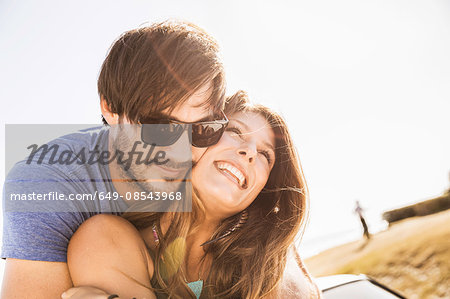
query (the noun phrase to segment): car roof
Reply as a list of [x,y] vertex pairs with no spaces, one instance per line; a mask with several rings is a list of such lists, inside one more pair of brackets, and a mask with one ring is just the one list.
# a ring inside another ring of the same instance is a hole
[[365,280],[369,279],[366,276],[362,274],[358,275],[346,274],[341,274],[339,275],[334,275],[322,277],[319,277],[315,278],[315,281],[321,290],[323,291],[327,289],[357,281]]

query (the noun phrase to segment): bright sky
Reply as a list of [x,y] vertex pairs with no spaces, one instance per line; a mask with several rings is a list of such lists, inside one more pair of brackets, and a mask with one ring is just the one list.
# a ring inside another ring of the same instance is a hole
[[[1,123],[99,123],[100,110],[96,87],[98,72],[109,47],[122,32],[148,22],[160,21],[170,17],[185,19],[198,24],[214,36],[220,43],[226,68],[229,94],[239,89],[248,90],[254,101],[265,103],[282,113],[287,120],[299,151],[311,194],[311,222],[304,239],[324,236],[343,231],[359,228],[353,211],[355,199],[359,199],[369,216],[373,218],[384,210],[423,200],[439,194],[449,187],[450,153],[450,2],[443,0],[395,0],[373,1],[352,0],[294,1],[214,1],[4,1],[0,1],[0,117]],[[0,132],[0,157],[4,156],[4,130]],[[2,170],[0,178],[3,183],[4,174]]]

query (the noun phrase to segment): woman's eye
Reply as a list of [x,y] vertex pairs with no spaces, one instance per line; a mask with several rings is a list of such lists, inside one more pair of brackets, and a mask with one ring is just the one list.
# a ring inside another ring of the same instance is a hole
[[242,133],[242,132],[239,128],[235,127],[227,127],[226,131],[232,132],[234,136],[237,135],[241,137]]
[[260,152],[267,160],[270,165],[271,163],[271,157],[268,151],[260,151]]

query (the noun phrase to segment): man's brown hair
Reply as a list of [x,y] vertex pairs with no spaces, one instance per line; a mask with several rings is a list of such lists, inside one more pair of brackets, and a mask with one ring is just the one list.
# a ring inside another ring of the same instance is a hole
[[211,95],[204,105],[209,105],[212,111],[217,112],[223,108],[225,83],[223,66],[218,56],[219,49],[216,41],[203,30],[194,24],[178,21],[167,21],[124,32],[112,46],[102,66],[98,81],[98,91],[100,96],[105,99],[111,112],[116,113],[121,117],[126,116],[130,122],[135,123],[146,117],[151,117],[166,109],[170,112],[177,106],[181,104],[206,83],[211,82],[212,88]]

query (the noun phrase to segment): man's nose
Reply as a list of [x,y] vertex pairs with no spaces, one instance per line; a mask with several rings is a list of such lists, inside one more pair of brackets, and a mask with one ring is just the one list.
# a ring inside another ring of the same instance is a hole
[[192,153],[188,130],[185,130],[178,140],[172,145],[167,149],[166,156],[168,158],[172,161],[177,162],[187,162],[192,161]]

